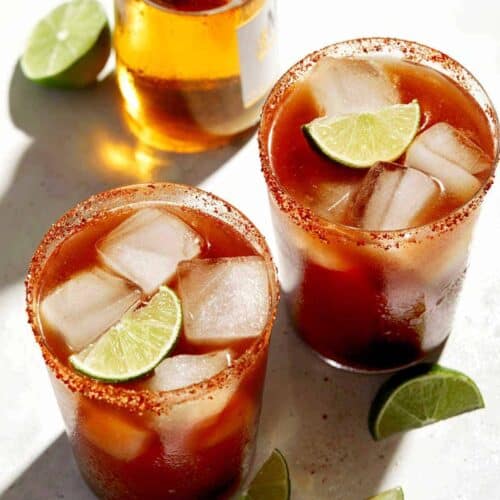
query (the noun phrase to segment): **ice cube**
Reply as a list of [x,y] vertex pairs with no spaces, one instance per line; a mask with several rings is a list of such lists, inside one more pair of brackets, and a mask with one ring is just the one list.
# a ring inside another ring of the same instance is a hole
[[107,235],[96,247],[103,263],[117,273],[136,284],[148,295],[154,293],[161,285],[169,280],[175,273],[178,263],[183,260],[188,260],[198,255],[201,249],[201,239],[190,227],[177,217],[163,210],[152,208],[144,208],[135,213]]
[[381,66],[375,62],[357,59],[338,59],[327,57],[317,63],[305,81],[305,85],[309,87],[317,104],[319,110],[322,115],[332,116],[344,114],[367,112],[372,112],[389,105],[397,104],[400,100],[398,91]]
[[342,222],[346,211],[350,205],[351,197],[356,191],[359,181],[357,180],[348,180],[332,183],[322,183],[317,186],[309,201],[309,205],[315,213],[333,223]]
[[427,173],[440,180],[448,193],[462,201],[467,201],[480,189],[480,182],[473,174],[483,171],[491,167],[491,162],[482,150],[463,134],[449,125],[441,122],[434,125],[419,135],[407,150],[405,164]]
[[476,174],[491,168],[492,161],[484,151],[463,132],[444,122],[439,122],[434,125],[419,135],[419,139],[426,148],[443,160],[453,163],[472,174]]
[[57,288],[43,300],[40,309],[42,321],[63,336],[66,343],[70,349],[77,352],[90,344],[123,316],[126,311],[138,304],[141,296],[140,291],[121,278],[97,267],[78,273]]
[[[223,421],[219,418],[230,402],[237,388],[237,383],[232,381],[226,385],[217,388],[197,399],[189,400],[173,407],[167,415],[156,417],[153,421],[153,427],[158,433],[166,449],[179,448],[179,442],[191,442],[195,440],[194,446],[198,447],[202,444],[200,440],[209,441],[209,438],[201,436],[195,431],[198,425],[216,427],[220,433]],[[201,355],[178,355],[166,359],[156,368],[153,377],[147,381],[147,388],[157,391],[176,389],[207,380],[231,365],[231,351],[226,349]],[[235,420],[240,423],[242,415]]]
[[128,418],[124,411],[111,408],[95,402],[80,398],[78,412],[79,432],[96,447],[120,461],[130,462],[145,452],[152,443],[154,436],[153,432]]
[[181,263],[178,270],[179,288],[184,314],[184,332],[189,341],[195,343],[226,343],[240,339],[259,336],[267,321],[269,302],[268,277],[264,261],[260,256],[213,259],[198,259]]
[[439,188],[436,182],[429,176],[417,170],[400,166],[395,164],[381,162],[371,168],[365,177],[354,200],[352,214],[354,221],[364,229],[390,230],[405,229],[419,222],[419,217],[433,202],[439,195]]
[[156,367],[153,377],[148,382],[148,388],[157,391],[166,391],[173,390],[195,384],[208,379],[220,372],[231,364],[231,352],[228,350],[223,350],[201,355],[177,355],[166,359]]
[[167,414],[159,416],[153,418],[151,423],[153,428],[158,434],[164,446],[167,450],[173,447],[178,449],[179,443],[189,440],[190,436],[198,425],[209,425],[217,420],[221,414],[227,407],[232,399],[238,387],[236,383],[231,382],[226,386],[217,388],[199,397],[179,404],[173,407]]

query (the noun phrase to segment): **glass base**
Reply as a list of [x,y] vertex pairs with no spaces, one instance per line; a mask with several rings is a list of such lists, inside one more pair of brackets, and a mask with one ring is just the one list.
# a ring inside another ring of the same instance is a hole
[[359,374],[371,375],[390,374],[410,367],[423,362],[437,362],[439,359],[448,337],[439,345],[433,349],[425,352],[422,352],[421,355],[408,362],[384,368],[373,368],[363,367],[358,364],[349,364],[344,361],[340,361],[326,356],[316,350],[302,338],[299,332],[296,333],[304,345],[312,351],[317,357],[330,366],[337,369],[352,373]]

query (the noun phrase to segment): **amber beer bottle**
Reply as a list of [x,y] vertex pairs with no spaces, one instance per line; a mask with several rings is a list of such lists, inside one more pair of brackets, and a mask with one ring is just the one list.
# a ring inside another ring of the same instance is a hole
[[116,24],[114,38],[117,60],[117,77],[128,121],[132,129],[143,142],[163,150],[179,152],[196,152],[223,145],[256,123],[266,94],[273,81],[276,58],[276,17],[275,0],[115,0]]

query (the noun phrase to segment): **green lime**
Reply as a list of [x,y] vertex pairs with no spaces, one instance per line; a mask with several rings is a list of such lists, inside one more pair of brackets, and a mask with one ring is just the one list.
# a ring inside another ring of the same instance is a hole
[[369,426],[374,439],[379,440],[400,432],[421,427],[467,412],[484,407],[484,402],[481,394],[475,383],[467,376],[457,371],[431,364],[422,364],[391,377],[381,388],[372,404],[369,420]]
[[248,489],[240,498],[240,500],[288,500],[290,497],[290,487],[289,472],[285,458],[279,450],[275,449],[267,460],[260,469],[255,477],[250,484]]
[[73,88],[83,87],[95,81],[99,73],[104,66],[110,54],[111,38],[109,25],[104,9],[97,0],[73,0],[59,6],[53,10],[36,25],[29,39],[27,48],[21,60],[21,67],[25,76],[32,81],[49,86]]
[[137,378],[150,372],[165,358],[175,345],[180,333],[182,318],[181,304],[175,293],[167,287],[163,286],[153,297],[148,304],[134,311],[127,312],[117,324],[112,327],[95,342],[79,353],[70,356],[70,362],[75,369],[90,377],[109,382],[121,382]]
[[304,126],[305,133],[324,154],[331,159],[347,166],[355,168],[367,168],[379,161],[394,161],[402,155],[411,143],[418,130],[420,121],[420,108],[418,102],[415,100],[408,104],[398,104],[386,107],[376,112],[344,115],[318,118]]
[[397,488],[392,489],[378,494],[374,496],[368,498],[367,500],[404,500],[404,495],[403,491],[401,487],[397,487]]

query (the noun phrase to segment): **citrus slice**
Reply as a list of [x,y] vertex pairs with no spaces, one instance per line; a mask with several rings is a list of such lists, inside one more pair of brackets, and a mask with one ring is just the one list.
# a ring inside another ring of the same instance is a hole
[[109,25],[104,9],[97,0],[73,0],[59,6],[38,22],[30,36],[26,50],[21,60],[21,67],[25,76],[32,81],[49,86],[60,87],[83,87],[95,81],[99,73],[104,66],[110,54],[111,38]]
[[401,487],[397,487],[397,488],[392,489],[378,494],[374,496],[368,498],[367,500],[404,500],[404,495],[403,491]]
[[420,108],[418,102],[415,100],[408,104],[397,104],[385,107],[376,112],[344,115],[318,118],[304,126],[305,133],[311,139],[321,152],[331,159],[344,165],[355,168],[367,168],[379,161],[393,161],[400,157],[410,145],[418,130],[420,121]]
[[374,439],[379,440],[400,432],[425,426],[457,415],[484,407],[484,402],[481,394],[476,384],[468,377],[460,372],[442,367],[438,365],[424,364],[405,371],[390,378],[381,388],[372,404],[369,420],[369,426]]
[[249,488],[240,498],[240,500],[288,500],[290,497],[290,487],[289,472],[285,458],[279,450],[275,449],[267,460],[260,469],[255,477],[250,484]]
[[72,355],[69,359],[73,367],[78,371],[90,377],[108,382],[121,382],[137,378],[151,372],[173,348],[179,336],[182,319],[181,303],[175,293],[167,287],[163,286],[153,297],[147,305],[134,311],[127,312],[117,324],[112,327],[95,342],[79,353]]

